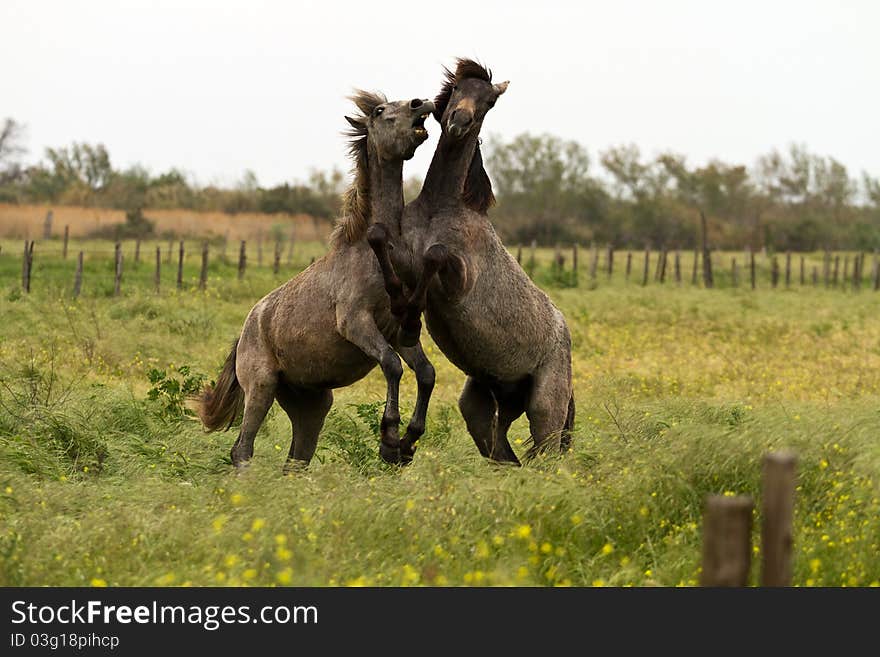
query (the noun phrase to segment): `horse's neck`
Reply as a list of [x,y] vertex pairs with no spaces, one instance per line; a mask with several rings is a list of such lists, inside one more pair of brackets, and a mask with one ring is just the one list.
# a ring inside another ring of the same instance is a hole
[[479,136],[476,131],[461,140],[453,139],[444,131],[436,149],[418,199],[428,207],[436,207],[453,203],[461,203],[464,186]]
[[396,234],[400,234],[400,226],[404,203],[403,198],[402,170],[403,166],[403,160],[387,161],[381,161],[376,154],[371,151],[369,155],[369,198],[371,210],[371,223],[383,223]]

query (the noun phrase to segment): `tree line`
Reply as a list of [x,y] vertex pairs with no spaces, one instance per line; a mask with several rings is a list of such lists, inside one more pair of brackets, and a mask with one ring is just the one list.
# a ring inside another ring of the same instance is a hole
[[[714,160],[702,166],[690,165],[683,155],[669,152],[647,158],[633,144],[610,148],[594,158],[582,144],[554,136],[524,133],[508,141],[494,136],[484,145],[484,156],[499,204],[491,215],[497,228],[508,243],[594,242],[622,247],[695,247],[700,237],[698,213],[707,215],[710,246],[722,248],[822,249],[874,249],[880,247],[880,181],[866,173],[854,177],[836,158],[811,154],[805,146],[795,145],[760,156],[751,167]],[[42,161],[25,166],[22,125],[9,118],[0,127],[0,203],[48,203],[118,208],[137,218],[145,208],[177,208],[199,210],[303,214],[330,221],[336,217],[347,178],[340,170],[314,171],[306,181],[263,188],[250,171],[232,189],[197,185],[177,168],[155,175],[143,167],[113,168],[108,150],[101,144],[74,143],[69,146],[46,149]],[[404,184],[407,199],[416,195],[421,181],[412,178]]]
[[761,155],[751,167],[714,160],[703,166],[690,166],[684,156],[669,152],[648,158],[634,145],[615,146],[599,154],[597,167],[584,145],[549,135],[522,134],[509,141],[493,138],[486,145],[486,161],[499,203],[493,221],[508,241],[524,243],[534,240],[546,244],[561,241],[594,242],[619,246],[694,247],[700,240],[699,218],[701,210],[707,216],[709,245],[720,248],[759,248],[805,250],[827,248],[880,249],[880,181],[866,173],[854,178],[834,157],[818,156],[799,144]]
[[121,209],[134,214],[146,208],[218,211],[233,214],[247,212],[305,214],[330,221],[337,215],[340,205],[340,196],[346,181],[342,171],[314,171],[305,182],[288,183],[268,188],[260,187],[253,172],[247,171],[236,185],[228,189],[194,184],[183,171],[174,169],[155,175],[140,165],[119,169],[113,167],[107,148],[103,144],[74,143],[69,146],[45,149],[43,161],[27,166],[23,164],[22,125],[7,118],[0,129],[0,203],[45,203]]

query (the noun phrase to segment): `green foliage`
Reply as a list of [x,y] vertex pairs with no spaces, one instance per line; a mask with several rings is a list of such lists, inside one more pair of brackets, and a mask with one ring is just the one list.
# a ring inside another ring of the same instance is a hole
[[179,421],[189,417],[195,417],[195,413],[184,405],[186,400],[198,394],[202,391],[206,379],[205,375],[193,373],[187,364],[176,368],[176,374],[153,368],[147,372],[147,377],[152,385],[147,394],[147,400],[153,402],[157,415],[167,422]]

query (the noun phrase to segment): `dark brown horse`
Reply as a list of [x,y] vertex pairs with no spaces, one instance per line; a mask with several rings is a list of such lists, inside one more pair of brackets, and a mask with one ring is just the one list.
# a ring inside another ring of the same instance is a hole
[[417,375],[418,393],[415,411],[405,436],[409,445],[424,433],[427,405],[434,383],[434,370],[418,342],[405,347],[397,344],[398,325],[391,312],[378,265],[365,237],[372,222],[399,226],[403,209],[402,165],[428,137],[423,123],[435,106],[428,100],[388,102],[382,95],[359,92],[352,98],[361,113],[348,118],[355,178],[343,201],[343,216],[332,237],[331,251],[296,277],[268,294],[252,308],[215,385],[205,390],[200,400],[200,418],[209,430],[227,429],[242,411],[241,429],[230,456],[237,467],[252,458],[255,435],[275,399],[290,418],[293,436],[285,471],[295,464],[307,465],[315,452],[318,435],[333,401],[332,389],[350,385],[379,365],[387,381],[386,407],[382,418],[380,451],[386,462],[400,462],[398,394],[402,368],[398,352]]
[[[397,289],[391,273],[398,273],[407,287],[428,291],[426,296],[417,293],[393,302],[393,308],[406,308],[397,316],[402,326],[401,340],[411,345],[418,336],[419,314],[424,309],[428,330],[445,355],[469,376],[458,403],[468,428],[481,454],[493,460],[519,463],[506,436],[511,423],[525,412],[529,420],[533,444],[528,453],[529,457],[551,446],[568,447],[575,412],[571,374],[571,340],[564,316],[526,274],[502,244],[485,214],[494,201],[490,182],[483,165],[478,138],[485,116],[508,87],[508,83],[492,84],[490,71],[472,60],[459,59],[454,72],[446,70],[446,80],[436,100],[435,118],[441,123],[442,134],[419,197],[405,207],[400,233],[390,237],[391,250],[374,244],[391,294]],[[404,439],[401,450],[410,453],[414,446]]]

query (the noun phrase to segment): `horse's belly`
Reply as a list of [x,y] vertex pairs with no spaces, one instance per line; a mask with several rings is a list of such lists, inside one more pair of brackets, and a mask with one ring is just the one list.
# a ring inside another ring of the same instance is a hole
[[338,388],[350,385],[364,377],[376,366],[376,362],[357,347],[343,338],[334,331],[331,335],[303,334],[293,334],[276,347],[276,356],[285,382],[298,387],[319,388]]
[[537,351],[538,344],[530,343],[522,344],[517,335],[501,330],[488,330],[479,323],[462,322],[459,318],[447,318],[435,312],[425,314],[426,322],[429,332],[439,348],[454,365],[470,376],[488,377],[501,381],[518,381],[533,371],[538,360]]

